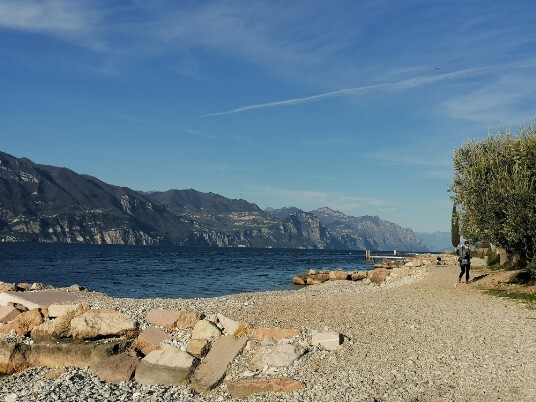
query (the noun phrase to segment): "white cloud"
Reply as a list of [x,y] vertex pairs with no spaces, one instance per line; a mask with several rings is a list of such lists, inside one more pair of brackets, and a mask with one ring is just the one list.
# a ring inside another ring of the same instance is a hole
[[34,33],[44,33],[61,39],[71,43],[78,43],[94,50],[104,50],[103,42],[97,39],[96,33],[97,25],[103,16],[91,4],[84,1],[58,0],[3,0],[0,4],[0,29],[19,30]]

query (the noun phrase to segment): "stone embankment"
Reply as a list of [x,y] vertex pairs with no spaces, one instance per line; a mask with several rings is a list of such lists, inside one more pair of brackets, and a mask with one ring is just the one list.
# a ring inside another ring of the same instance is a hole
[[333,271],[325,270],[320,271],[313,269],[297,275],[293,279],[293,283],[300,286],[315,285],[329,281],[345,280],[358,281],[368,285],[380,285],[394,282],[409,276],[425,273],[430,266],[445,265],[456,265],[456,256],[447,254],[440,255],[426,254],[422,254],[411,258],[391,260],[386,258],[380,263],[373,264],[373,270],[363,270],[350,272],[343,270],[337,270]]

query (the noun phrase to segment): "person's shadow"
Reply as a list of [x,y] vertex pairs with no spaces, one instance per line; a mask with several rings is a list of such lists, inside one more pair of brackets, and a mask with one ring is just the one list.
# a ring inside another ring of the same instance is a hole
[[490,274],[483,274],[473,278],[470,282],[476,282],[484,278]]

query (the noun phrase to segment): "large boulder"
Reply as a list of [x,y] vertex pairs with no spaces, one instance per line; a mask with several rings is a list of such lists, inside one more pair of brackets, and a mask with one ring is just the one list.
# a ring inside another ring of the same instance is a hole
[[207,320],[200,320],[194,327],[192,331],[191,338],[194,339],[201,339],[212,340],[217,338],[221,336],[222,334],[219,328],[211,322]]
[[22,336],[26,336],[31,332],[33,328],[42,324],[44,320],[43,316],[38,308],[34,308],[34,309],[24,312],[19,315],[13,320],[12,324],[15,331],[18,335]]
[[131,356],[125,353],[120,354],[111,356],[105,359],[99,361],[90,366],[90,371],[97,375],[100,379],[109,383],[119,383],[123,381],[128,381],[133,378],[135,370],[139,363],[139,358]]
[[77,313],[82,313],[89,310],[89,305],[80,303],[78,304],[53,304],[48,307],[48,314],[49,318],[57,318],[67,316],[73,317],[80,314]]
[[351,280],[354,281],[359,281],[364,279],[368,277],[368,271],[357,271],[351,274]]
[[186,384],[197,361],[194,357],[172,345],[163,344],[161,349],[156,350],[150,353],[142,359],[137,368],[135,374],[135,380],[144,385],[155,385],[157,384],[169,386],[176,386]]
[[11,291],[16,291],[17,287],[15,283],[10,283],[0,282],[0,292]]
[[90,310],[82,314],[73,318],[70,325],[70,332],[72,337],[78,339],[98,339],[108,337],[122,337],[132,338],[138,336],[138,329],[137,324],[131,317],[119,312],[103,312]]
[[300,275],[295,276],[293,279],[293,284],[300,286],[302,286],[306,285],[307,277],[307,275],[300,274]]
[[72,305],[51,305],[48,309],[48,317],[57,317],[52,320],[46,321],[42,324],[36,327],[34,327],[30,334],[35,341],[40,341],[53,339],[65,338],[71,336],[71,323],[72,319],[88,311],[89,307],[85,304],[76,304]]
[[329,280],[347,280],[350,276],[351,275],[347,272],[342,270],[336,270],[334,271],[330,271],[328,275]]
[[29,346],[21,343],[8,342],[0,340],[0,374],[11,374],[15,372],[22,371],[30,366],[28,359],[30,348]]
[[191,339],[187,346],[187,347],[186,351],[191,355],[198,358],[202,358],[207,354],[210,349],[210,343],[208,340],[204,339]]
[[192,329],[198,321],[202,319],[203,315],[197,312],[193,311],[182,310],[178,311],[174,310],[152,309],[147,314],[145,320],[150,324],[170,329]]
[[390,273],[390,270],[383,268],[378,268],[373,270],[369,277],[372,282],[378,284],[384,282],[386,278]]

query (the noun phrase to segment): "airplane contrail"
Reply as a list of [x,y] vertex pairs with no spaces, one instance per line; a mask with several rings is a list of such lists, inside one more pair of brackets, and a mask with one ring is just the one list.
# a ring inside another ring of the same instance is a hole
[[315,95],[301,98],[296,98],[246,106],[241,107],[226,111],[206,114],[200,117],[210,117],[226,115],[244,112],[252,110],[277,107],[280,106],[288,106],[317,101],[326,98],[335,97],[343,95],[379,89],[398,89],[414,87],[418,86],[446,80],[486,74],[495,71],[504,69],[534,67],[536,64],[532,62],[523,65],[510,63],[485,67],[467,69],[446,73],[407,79],[399,81],[349,88]]

